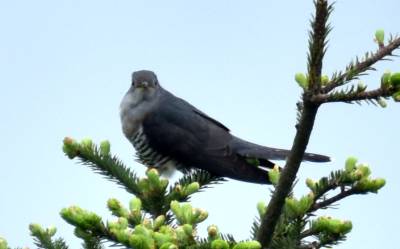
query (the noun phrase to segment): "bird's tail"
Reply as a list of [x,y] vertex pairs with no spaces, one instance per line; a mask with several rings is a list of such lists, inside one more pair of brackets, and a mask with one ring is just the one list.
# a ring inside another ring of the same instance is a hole
[[[232,147],[235,152],[240,155],[246,158],[254,158],[264,160],[286,160],[286,159],[290,152],[290,150],[274,148],[270,147],[263,146],[248,142],[242,139],[236,138],[232,143]],[[303,161],[318,162],[327,162],[331,161],[330,157],[325,155],[310,153],[305,153],[303,157]]]

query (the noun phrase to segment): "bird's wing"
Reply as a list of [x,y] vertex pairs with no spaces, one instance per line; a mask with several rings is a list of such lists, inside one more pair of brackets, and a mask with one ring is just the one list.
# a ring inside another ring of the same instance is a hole
[[231,137],[229,131],[224,125],[208,116],[194,107],[184,100],[176,97],[168,92],[164,92],[160,98],[159,103],[153,112],[144,119],[143,124],[143,129],[151,147],[155,148],[159,152],[163,154],[179,160],[180,162],[190,164],[196,161],[196,158],[204,157],[206,151],[215,151],[215,155],[224,155],[220,152],[228,143]]

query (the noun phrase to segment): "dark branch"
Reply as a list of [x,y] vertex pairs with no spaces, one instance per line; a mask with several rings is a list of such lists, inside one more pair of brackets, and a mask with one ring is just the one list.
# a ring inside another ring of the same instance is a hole
[[322,93],[327,93],[337,87],[345,84],[349,82],[354,79],[362,73],[368,70],[372,70],[372,65],[379,61],[385,59],[383,58],[387,56],[392,55],[392,52],[400,46],[400,37],[396,37],[398,38],[393,39],[389,44],[378,49],[375,53],[370,56],[365,58],[363,61],[357,62],[354,65],[350,64],[347,68],[345,72],[335,76],[332,80],[327,86],[322,89]]
[[363,193],[353,188],[351,188],[351,189],[343,191],[336,195],[323,201],[315,203],[311,208],[309,211],[310,212],[316,211],[316,210],[320,209],[325,208],[337,201],[354,194],[358,194]]
[[380,88],[373,90],[369,91],[357,92],[346,94],[322,94],[314,95],[311,99],[312,102],[318,103],[320,104],[330,102],[349,102],[365,100],[377,100],[382,97],[388,97],[392,95],[395,91],[395,89],[385,89]]
[[282,211],[286,198],[290,192],[295,179],[312,131],[316,114],[319,106],[309,101],[311,95],[314,89],[318,89],[320,84],[321,72],[325,46],[325,40],[329,29],[326,24],[330,12],[333,6],[328,5],[327,0],[318,0],[315,2],[316,10],[315,18],[312,23],[312,30],[310,40],[308,67],[311,92],[307,90],[303,95],[303,108],[298,128],[291,151],[289,155],[285,166],[281,173],[280,179],[273,194],[272,198],[267,207],[267,212],[261,220],[257,238],[263,248],[269,248],[277,223]]

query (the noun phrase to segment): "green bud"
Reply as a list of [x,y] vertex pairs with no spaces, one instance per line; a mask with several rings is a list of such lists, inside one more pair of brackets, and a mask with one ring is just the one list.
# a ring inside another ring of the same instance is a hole
[[350,221],[342,221],[340,232],[343,234],[349,233],[352,229],[352,222]]
[[174,239],[171,235],[167,234],[164,234],[159,232],[155,232],[153,235],[154,240],[158,247],[162,247],[164,245],[168,243],[171,244],[173,243],[170,243],[174,241]]
[[219,239],[215,239],[217,240],[212,241],[211,245],[211,249],[229,249],[229,244],[225,240]]
[[101,142],[100,145],[100,153],[102,156],[106,156],[109,155],[110,151],[110,142],[107,140],[105,140]]
[[305,214],[310,208],[314,201],[314,194],[311,193],[307,195],[302,197],[299,202],[299,211],[301,215]]
[[140,199],[136,197],[135,197],[130,201],[129,206],[131,212],[136,211],[140,211],[142,207],[142,203]]
[[153,230],[158,230],[163,224],[164,226],[165,220],[165,216],[163,215],[158,216],[154,221],[153,224]]
[[183,211],[181,209],[179,202],[174,200],[175,201],[171,201],[170,207],[172,212],[173,212],[175,216],[182,225],[184,223],[181,223],[183,218]]
[[302,73],[299,73],[295,74],[295,79],[299,86],[304,89],[307,89],[309,84],[308,81],[307,77]]
[[132,235],[128,230],[124,229],[125,230],[119,229],[121,230],[115,229],[111,229],[111,231],[110,232],[116,237],[118,242],[123,243],[129,243],[129,240]]
[[39,224],[35,223],[31,223],[29,226],[29,230],[31,231],[31,235],[34,236],[40,236],[46,233],[45,232],[45,231]]
[[166,242],[168,243],[164,243],[160,248],[161,249],[178,249],[178,247],[174,244],[170,242]]
[[387,107],[387,105],[386,101],[382,98],[378,98],[377,100],[377,104],[378,103],[380,107],[385,108]]
[[266,206],[265,202],[261,201],[257,203],[257,210],[259,214],[260,217],[263,217],[265,215],[267,207]]
[[184,195],[188,196],[198,191],[200,187],[199,183],[197,182],[194,182],[190,183],[191,184],[185,186],[183,190]]
[[359,165],[358,165],[356,170],[355,172],[356,174],[360,174],[362,177],[363,178],[368,177],[371,173],[371,171],[368,165],[369,164],[361,164]]
[[315,181],[309,178],[306,179],[306,184],[309,189],[314,192],[315,192],[316,188],[316,184]]
[[390,78],[390,81],[391,85],[392,85],[396,88],[400,87],[400,72],[396,72],[398,73],[393,73]]
[[167,187],[169,183],[168,179],[162,178],[161,180],[160,178],[160,183],[161,189],[165,189]]
[[129,238],[129,245],[134,248],[137,249],[151,249],[155,248],[154,241],[151,237],[147,237],[143,235],[139,235],[135,234]]
[[81,146],[88,148],[91,148],[93,145],[92,139],[88,138],[84,138],[81,142]]
[[56,227],[52,226],[51,226],[47,228],[46,227],[46,232],[50,237],[54,236],[57,230]]
[[233,249],[259,249],[261,248],[261,244],[257,241],[248,241],[244,242],[240,242],[233,247]]
[[324,86],[328,84],[329,82],[329,77],[327,75],[323,75],[321,78],[321,85]]
[[390,88],[391,84],[390,80],[391,76],[391,72],[389,71],[385,72],[381,77],[381,88],[386,89]]
[[275,164],[274,168],[268,171],[268,176],[270,181],[273,185],[277,185],[280,177],[280,171],[278,166],[276,165]]
[[367,88],[367,86],[361,81],[359,81],[357,85],[357,90],[358,92],[362,92],[366,90]]
[[400,91],[397,92],[392,95],[393,100],[396,102],[400,102]]
[[285,206],[290,216],[294,217],[298,217],[298,216],[302,215],[302,212],[300,204],[296,199],[291,197],[287,197],[285,200]]
[[345,169],[347,172],[351,172],[352,171],[356,168],[356,164],[358,160],[356,157],[351,157],[353,156],[349,157],[348,157],[345,163]]
[[375,34],[375,38],[376,42],[380,45],[382,44],[383,46],[384,40],[384,31],[383,29],[379,29],[377,30],[376,30]]
[[196,225],[198,223],[200,223],[206,219],[208,218],[208,212],[202,209],[195,209],[196,214],[198,211],[199,215],[196,215],[197,217],[195,221]]
[[329,226],[329,222],[331,218],[330,217],[322,216],[312,222],[311,229],[316,233],[322,232],[327,230],[328,226]]
[[180,207],[182,214],[182,216],[180,217],[176,215],[176,217],[180,223],[181,224],[193,224],[194,222],[194,210],[190,204],[189,203],[185,203]]
[[4,238],[0,237],[0,249],[8,249],[8,244],[6,240]]
[[65,137],[63,141],[63,152],[71,159],[75,158],[78,154],[78,148],[79,146],[77,142],[73,139],[69,137]]
[[187,233],[186,232],[183,227],[184,226],[178,226],[175,230],[178,241],[180,241],[182,243],[187,243],[187,241],[191,240],[192,236]]
[[108,200],[107,205],[110,210],[111,211],[113,215],[120,217],[128,217],[129,215],[129,213],[127,209],[123,207],[121,203],[116,199],[114,198],[112,198]]
[[386,183],[385,179],[381,178],[376,178],[378,179],[371,180],[370,183],[370,189],[368,189],[372,192],[377,193],[379,189],[381,189]]
[[219,230],[217,226],[215,225],[211,225],[209,226],[208,226],[207,230],[209,239],[212,240],[217,239],[215,238],[219,238]]
[[183,230],[187,235],[192,236],[194,232],[193,227],[193,226],[189,224],[185,224],[182,226]]
[[160,177],[158,171],[154,168],[151,169],[146,172],[147,177],[151,186],[156,188],[159,189],[161,187],[160,182]]

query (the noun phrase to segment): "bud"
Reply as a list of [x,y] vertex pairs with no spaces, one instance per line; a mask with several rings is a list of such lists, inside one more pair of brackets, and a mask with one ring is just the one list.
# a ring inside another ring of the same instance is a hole
[[178,247],[174,244],[170,242],[166,242],[168,243],[164,243],[160,248],[161,249],[178,249]]
[[299,73],[295,74],[295,79],[299,86],[304,89],[307,89],[309,84],[308,81],[307,77],[302,73]]
[[160,188],[160,179],[158,171],[154,168],[151,169],[146,172],[147,177],[151,186],[157,188],[157,189]]
[[31,223],[29,226],[30,232],[31,230],[31,235],[34,236],[40,236],[44,234],[45,232],[44,230],[39,224],[35,223]]
[[65,137],[63,141],[63,148],[62,148],[64,153],[71,159],[75,158],[77,156],[78,152],[78,145],[76,141],[69,137]]
[[366,90],[367,88],[367,86],[361,81],[359,81],[357,85],[357,90],[358,92],[362,92]]
[[310,187],[310,190],[314,192],[316,189],[316,185],[315,181],[309,178],[306,179],[306,184],[309,189]]
[[258,212],[260,217],[263,217],[265,215],[266,211],[266,206],[265,202],[260,201],[259,203],[258,201],[257,208]]
[[377,104],[378,103],[380,107],[385,108],[387,107],[387,105],[386,101],[382,98],[378,98],[377,100]]
[[395,88],[399,88],[400,86],[400,72],[396,72],[398,73],[393,73],[390,78],[390,80],[391,86],[392,84]]
[[307,195],[302,197],[299,202],[299,207],[300,215],[302,215],[306,213],[310,208],[314,201],[314,194],[311,193]]
[[209,238],[211,239],[215,239],[215,238],[219,237],[219,231],[217,226],[215,225],[211,225],[209,226],[208,226],[207,230]]
[[384,30],[382,29],[378,29],[377,31],[376,29],[375,35],[375,39],[376,41],[380,46],[384,44]]
[[6,240],[4,238],[0,237],[0,249],[8,249],[8,244]]
[[54,236],[57,230],[56,227],[52,226],[51,226],[47,228],[46,227],[46,232],[50,237]]
[[381,178],[378,178],[371,181],[371,187],[370,191],[375,193],[386,184],[386,183],[385,179]]
[[147,237],[143,235],[140,235],[134,234],[129,238],[129,242],[128,242],[131,247],[137,249],[148,249],[155,248],[154,241],[151,237]]
[[323,75],[321,78],[321,85],[324,86],[328,84],[329,82],[329,77],[327,75]]
[[100,145],[100,153],[102,156],[106,156],[109,155],[110,151],[110,142],[107,140],[105,140],[101,142]]
[[393,100],[397,102],[400,102],[400,91],[397,92],[392,95]]
[[368,165],[369,164],[359,164],[355,172],[356,174],[360,174],[363,178],[366,177],[368,177],[371,173],[371,171]]
[[270,181],[273,185],[277,185],[280,177],[280,171],[278,166],[276,165],[275,164],[274,168],[268,171],[268,176]]
[[349,233],[352,229],[352,222],[350,221],[342,221],[340,232],[343,234]]
[[221,239],[218,239],[214,240],[211,244],[211,249],[229,249],[229,244],[225,241]]
[[165,220],[165,216],[163,215],[158,216],[154,221],[153,224],[153,230],[158,230],[163,224],[164,226]]
[[391,84],[390,80],[391,76],[391,72],[390,71],[386,71],[381,77],[381,88],[386,89],[390,88]]
[[243,242],[240,242],[233,247],[233,249],[259,249],[261,248],[261,244],[257,241],[247,241]]
[[91,148],[93,145],[93,141],[89,138],[84,138],[81,142],[81,146],[88,147],[86,148]]
[[185,186],[183,190],[184,194],[184,195],[188,196],[198,191],[200,187],[199,183],[197,182],[194,182],[190,183],[191,184]]
[[302,212],[299,201],[292,197],[287,197],[285,201],[285,205],[287,212],[288,210],[289,216],[291,216],[296,217],[301,215],[302,213]]
[[208,218],[208,212],[202,209],[197,209],[195,210],[199,212],[199,214],[196,220],[195,219],[195,223],[200,223],[206,219]]
[[107,205],[110,210],[111,211],[113,215],[120,217],[128,217],[129,215],[129,214],[128,210],[124,208],[120,202],[116,199],[114,198],[112,198],[108,200]]
[[135,197],[130,201],[129,206],[131,212],[136,211],[140,211],[142,207],[142,203],[140,199],[136,197]]
[[175,201],[171,201],[170,206],[171,210],[174,214],[178,221],[182,224],[181,222],[183,218],[183,211],[181,209],[179,202],[174,200]]
[[345,163],[345,169],[347,172],[351,172],[352,171],[356,168],[356,164],[358,160],[356,157],[350,156],[352,157],[348,157]]

